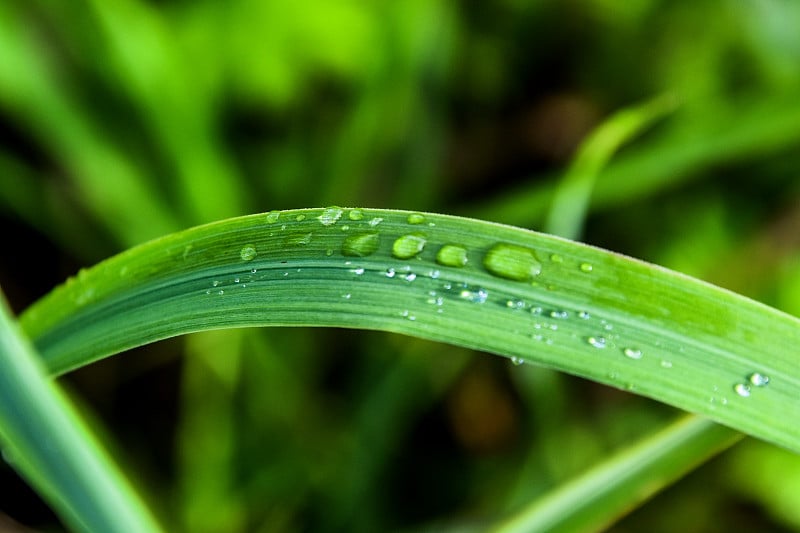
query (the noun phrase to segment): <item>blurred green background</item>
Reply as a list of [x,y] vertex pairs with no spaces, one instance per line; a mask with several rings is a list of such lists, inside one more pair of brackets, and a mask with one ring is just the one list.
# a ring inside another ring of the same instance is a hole
[[[474,1],[156,0],[0,1],[0,282],[17,313],[80,268],[153,237],[220,218],[274,209],[330,205],[403,208],[461,214],[542,230],[555,189],[582,139],[612,113],[664,94],[680,102],[674,111],[624,147],[599,174],[582,240],[677,269],[800,316],[800,2],[789,0]],[[103,430],[107,442],[172,532],[379,531],[483,527],[677,416],[673,409],[600,385],[457,348],[374,332],[298,329],[216,331],[162,342],[90,366],[63,378]],[[750,439],[709,463],[614,526],[613,531],[800,531],[800,458]],[[5,464],[0,469],[0,526],[59,530],[58,520]]]

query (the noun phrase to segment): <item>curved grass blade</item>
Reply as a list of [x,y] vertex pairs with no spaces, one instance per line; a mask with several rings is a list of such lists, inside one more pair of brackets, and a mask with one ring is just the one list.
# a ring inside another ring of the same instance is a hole
[[0,295],[0,432],[4,457],[31,483],[75,531],[140,532],[147,533],[160,531],[154,520],[82,422],[66,397],[41,368],[40,359],[14,323],[4,299]]
[[471,219],[400,211],[327,208],[279,212],[232,219],[187,230],[141,245],[79,274],[28,309],[20,319],[51,371],[57,374],[143,343],[194,331],[223,327],[312,325],[386,330],[488,351],[553,368],[647,396],[800,452],[800,373],[796,349],[800,342],[800,320],[753,301],[660,267],[578,243],[517,228]]
[[657,433],[650,436],[598,465],[574,480],[558,488],[492,529],[497,533],[573,532],[600,531],[645,500],[711,457],[733,445],[741,438],[740,434],[705,419],[693,416],[686,416]]

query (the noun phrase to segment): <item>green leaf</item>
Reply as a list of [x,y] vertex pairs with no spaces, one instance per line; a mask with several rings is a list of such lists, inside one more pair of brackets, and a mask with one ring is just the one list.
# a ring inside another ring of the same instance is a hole
[[39,357],[13,321],[4,299],[0,296],[0,439],[4,456],[42,495],[66,523],[76,530],[95,532],[156,532],[160,530],[132,489],[104,453],[64,394],[48,377]]
[[[800,452],[800,424],[786,422],[800,420],[800,372],[795,351],[800,342],[800,320],[733,293],[641,261],[552,236],[487,222],[434,214],[415,214],[401,211],[329,208],[279,212],[226,220],[167,236],[130,250],[81,273],[28,309],[20,319],[51,371],[58,374],[131,347],[180,334],[214,328],[271,325],[337,326],[391,331],[487,351],[550,367],[650,397]],[[465,249],[466,264],[436,258],[447,245]],[[368,242],[364,254],[343,254]],[[367,232],[376,237],[351,239]]]

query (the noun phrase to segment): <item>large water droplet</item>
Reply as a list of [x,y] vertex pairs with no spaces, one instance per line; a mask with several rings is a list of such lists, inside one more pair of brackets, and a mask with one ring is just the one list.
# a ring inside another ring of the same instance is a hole
[[739,383],[734,386],[734,392],[741,397],[749,397],[751,394],[751,390],[750,386],[744,383]]
[[394,257],[401,259],[410,259],[422,252],[426,243],[426,238],[423,234],[417,233],[400,236],[393,244],[392,253]]
[[278,221],[280,216],[280,212],[276,210],[274,210],[267,213],[266,217],[266,221],[269,223],[274,223]]
[[247,261],[254,259],[257,255],[257,251],[255,245],[251,244],[243,246],[240,252],[240,256],[242,260]]
[[343,213],[342,209],[336,206],[332,206],[325,209],[321,215],[317,217],[318,219],[323,225],[328,226],[335,224],[341,217]]
[[425,222],[425,218],[423,214],[419,213],[413,213],[407,216],[407,223],[416,225],[418,224],[422,224]]
[[436,260],[440,265],[455,267],[464,267],[468,262],[467,250],[462,246],[451,244],[446,244],[437,252]]
[[344,239],[342,247],[342,254],[346,256],[357,257],[364,257],[373,254],[378,248],[380,239],[378,232],[368,232],[366,233],[360,233],[351,235]]
[[350,211],[349,210],[348,216],[350,220],[354,221],[358,221],[363,219],[363,212],[359,209],[354,209]]
[[748,377],[748,381],[755,387],[763,387],[768,385],[771,379],[766,375],[757,372],[752,374]]
[[484,258],[484,265],[490,273],[503,278],[518,281],[527,281],[541,273],[541,265],[536,258],[533,250],[524,247],[511,244],[501,243],[494,246],[489,250]]

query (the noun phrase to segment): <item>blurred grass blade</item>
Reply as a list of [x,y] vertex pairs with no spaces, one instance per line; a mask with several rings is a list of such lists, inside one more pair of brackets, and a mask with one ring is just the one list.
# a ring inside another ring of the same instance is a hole
[[4,299],[0,298],[0,432],[4,456],[42,495],[66,523],[76,530],[95,532],[152,532],[160,530],[153,519],[81,421],[65,396],[47,376],[36,354],[14,322]]
[[556,187],[552,204],[545,226],[546,232],[572,239],[579,239],[592,192],[598,174],[618,149],[625,143],[676,107],[677,101],[674,96],[669,94],[660,96],[640,105],[619,111],[593,131],[581,145],[576,156],[564,177]]
[[610,252],[547,235],[472,219],[398,211],[327,208],[279,212],[231,219],[173,234],[127,251],[83,272],[32,306],[20,317],[23,327],[36,344],[50,370],[57,374],[137,345],[188,332],[223,327],[312,325],[386,330],[497,353],[567,372],[631,391],[695,413],[795,451],[800,451],[800,371],[795,350],[800,343],[800,320],[746,298],[671,271]]
[[698,465],[737,442],[742,435],[707,420],[694,416],[686,416],[663,430],[639,442],[595,467],[573,481],[562,486],[500,524],[493,530],[499,533],[528,533],[558,531],[563,533],[600,531],[666,486],[685,475]]

